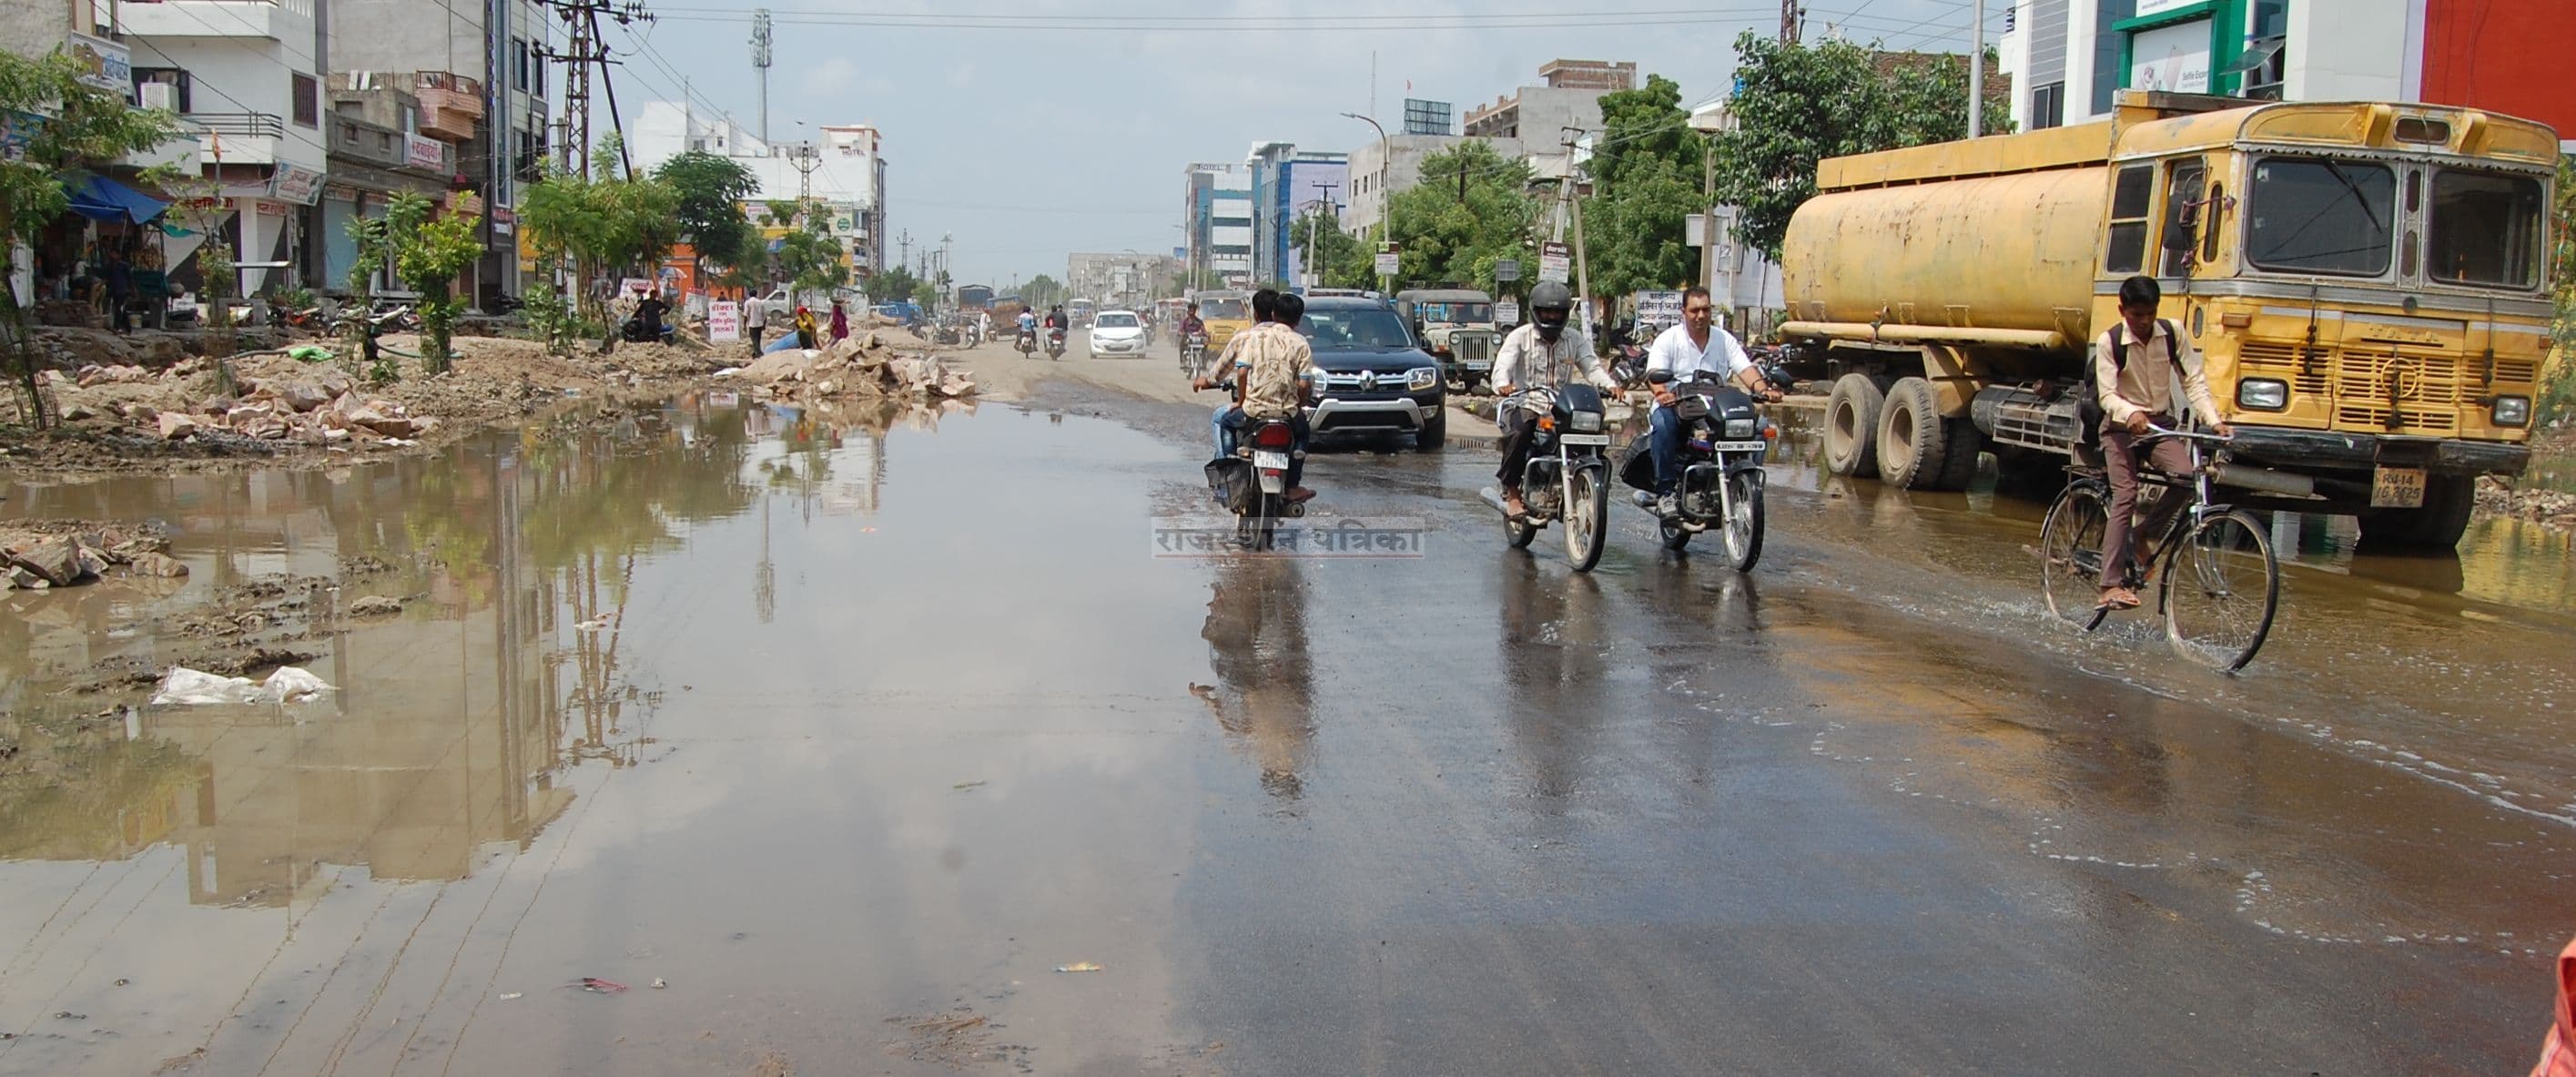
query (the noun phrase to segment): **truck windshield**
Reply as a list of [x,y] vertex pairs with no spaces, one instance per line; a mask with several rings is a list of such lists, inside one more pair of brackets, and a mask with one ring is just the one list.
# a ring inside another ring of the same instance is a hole
[[2545,215],[2541,183],[2533,178],[2443,168],[2434,173],[2428,235],[2430,255],[2426,274],[2436,281],[2530,289],[2538,287]]
[[1200,317],[1204,320],[1242,320],[1248,317],[1244,301],[1240,299],[1226,298],[1201,299],[1199,306]]
[[2383,166],[2312,159],[2269,158],[2256,165],[2252,186],[2249,243],[2251,260],[2262,268],[2321,274],[2379,276],[2388,271],[2393,245],[2396,185],[2393,171]]
[[1310,310],[1304,314],[1298,329],[1311,340],[1313,349],[1321,351],[1390,350],[1410,348],[1415,345],[1402,322],[1390,311],[1379,309]]
[[1483,302],[1432,302],[1419,305],[1425,322],[1475,324],[1491,322],[1493,318],[1492,304]]

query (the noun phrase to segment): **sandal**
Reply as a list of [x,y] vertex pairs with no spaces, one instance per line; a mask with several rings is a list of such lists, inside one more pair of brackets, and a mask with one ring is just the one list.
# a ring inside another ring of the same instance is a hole
[[2126,587],[2115,587],[2102,590],[2096,609],[2126,610],[2135,609],[2143,604],[2137,593]]

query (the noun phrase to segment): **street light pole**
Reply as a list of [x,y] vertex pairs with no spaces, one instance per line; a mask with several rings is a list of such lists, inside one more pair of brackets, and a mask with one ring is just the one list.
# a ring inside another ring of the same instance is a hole
[[1984,68],[1984,36],[1985,8],[1984,0],[1974,0],[1972,7],[1971,50],[1970,59],[1967,137],[1974,140],[1982,135],[1982,127]]
[[[1386,180],[1391,171],[1391,144],[1381,124],[1372,117],[1345,111],[1344,117],[1362,120],[1376,130],[1379,137],[1381,152],[1376,187],[1381,202],[1380,239],[1379,253],[1384,253],[1390,240],[1391,222],[1391,197],[1386,190]],[[1388,291],[1387,275],[1380,273],[1380,293]]]

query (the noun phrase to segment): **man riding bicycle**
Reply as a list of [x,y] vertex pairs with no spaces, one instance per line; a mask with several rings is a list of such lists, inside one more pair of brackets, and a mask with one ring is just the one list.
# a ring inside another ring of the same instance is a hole
[[[2122,320],[2096,339],[2091,361],[2097,399],[2103,415],[2100,433],[2111,496],[2104,539],[2099,607],[2137,609],[2142,600],[2128,585],[2139,483],[2137,442],[2156,427],[2176,429],[2174,387],[2178,381],[2194,415],[2221,437],[2232,437],[2232,427],[2220,417],[2196,351],[2171,322],[2155,317],[2162,294],[2155,279],[2140,274],[2124,281],[2118,294]],[[2164,438],[2153,443],[2147,462],[2162,474],[2181,476],[2191,472],[2190,454],[2181,442]],[[2157,533],[2187,499],[2169,496],[2160,498],[2144,525],[2149,534]]]

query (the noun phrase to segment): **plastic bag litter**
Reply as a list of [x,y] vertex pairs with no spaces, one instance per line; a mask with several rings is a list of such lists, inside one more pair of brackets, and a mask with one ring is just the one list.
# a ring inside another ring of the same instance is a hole
[[244,677],[227,677],[182,667],[172,667],[150,702],[154,706],[304,702],[334,688],[315,675],[299,667],[280,667],[263,682],[254,682]]
[[329,349],[314,345],[300,345],[286,349],[286,354],[295,360],[306,363],[318,363],[330,361],[335,356]]

